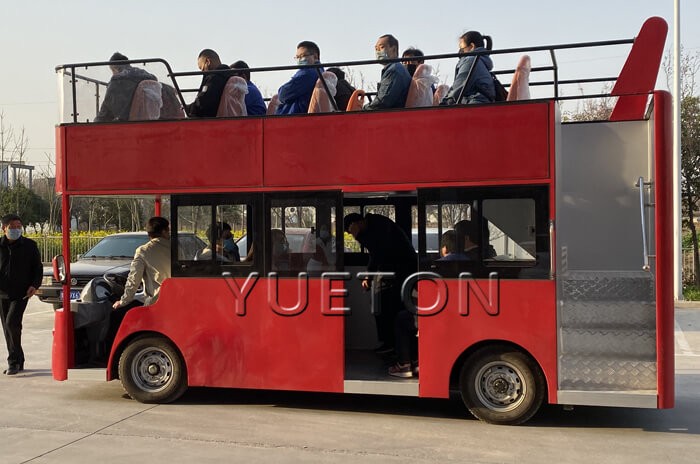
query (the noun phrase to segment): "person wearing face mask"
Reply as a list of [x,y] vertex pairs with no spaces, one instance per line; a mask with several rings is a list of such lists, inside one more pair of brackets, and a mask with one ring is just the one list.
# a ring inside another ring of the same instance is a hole
[[[490,73],[494,63],[488,55],[482,54],[478,58],[470,77],[469,72],[478,56],[474,55],[463,56],[459,59],[455,71],[455,79],[447,94],[439,104],[444,105],[487,103],[495,101],[495,90],[493,78]],[[492,38],[475,31],[469,31],[461,36],[459,40],[459,54],[474,52],[479,52],[492,49]],[[460,95],[462,95],[462,99],[458,102]]]
[[[324,72],[323,68],[316,68],[311,67],[299,69],[290,80],[279,88],[278,93],[279,105],[276,112],[279,115],[307,113],[312,94],[317,80],[319,76],[319,71]],[[295,60],[299,66],[312,65],[316,64],[320,62],[320,49],[314,42],[308,41],[302,41],[297,46]]]
[[8,353],[8,367],[3,373],[7,375],[14,375],[24,370],[24,354],[21,344],[22,318],[29,299],[34,295],[41,284],[43,273],[43,267],[37,245],[33,240],[22,236],[22,223],[20,217],[14,214],[7,214],[0,220],[3,234],[0,240],[0,315]]
[[[386,63],[381,73],[381,80],[378,85],[376,97],[362,108],[365,110],[371,110],[395,108],[404,108],[411,80],[411,76],[405,67],[399,62]],[[392,34],[387,34],[380,37],[375,45],[375,54],[377,60],[381,60],[394,59],[398,58],[398,50],[399,44],[397,39]]]
[[[219,72],[203,75],[199,91],[194,101],[185,107],[188,117],[216,117],[222,94],[227,81],[232,74],[229,72]],[[220,71],[231,70],[228,66],[221,63],[219,56],[216,52],[210,49],[203,49],[198,56],[197,64],[200,71]]]
[[[411,77],[413,77],[418,66],[419,65],[424,63],[424,60],[419,57],[424,57],[424,53],[420,50],[414,47],[410,47],[402,53],[402,64],[405,66]],[[407,59],[409,58],[416,58],[414,59]]]

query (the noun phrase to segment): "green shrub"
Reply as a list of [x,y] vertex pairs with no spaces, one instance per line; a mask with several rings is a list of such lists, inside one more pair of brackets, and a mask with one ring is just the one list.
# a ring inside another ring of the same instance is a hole
[[700,301],[700,288],[695,286],[687,286],[683,288],[683,291],[684,299],[690,301]]

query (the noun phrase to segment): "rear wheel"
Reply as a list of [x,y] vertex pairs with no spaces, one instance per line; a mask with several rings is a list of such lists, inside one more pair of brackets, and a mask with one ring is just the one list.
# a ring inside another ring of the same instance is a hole
[[534,360],[526,354],[506,346],[484,347],[471,355],[463,365],[460,377],[460,390],[463,401],[471,413],[480,420],[493,424],[514,425],[520,424],[531,418],[543,404],[546,386],[544,377]]
[[143,403],[169,403],[179,398],[187,390],[187,375],[185,365],[178,352],[168,340],[162,337],[143,337],[132,341],[124,350],[119,361],[119,374],[123,387],[131,397]]

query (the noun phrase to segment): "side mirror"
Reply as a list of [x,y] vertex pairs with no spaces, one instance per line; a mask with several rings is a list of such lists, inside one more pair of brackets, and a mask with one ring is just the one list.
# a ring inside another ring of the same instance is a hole
[[53,275],[54,279],[62,284],[66,284],[66,272],[65,261],[63,255],[57,255],[52,259]]

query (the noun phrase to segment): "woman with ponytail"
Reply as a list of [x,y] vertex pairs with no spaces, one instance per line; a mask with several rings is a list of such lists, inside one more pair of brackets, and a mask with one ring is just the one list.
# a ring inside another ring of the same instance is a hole
[[[488,54],[461,56],[456,67],[454,82],[447,94],[439,104],[443,105],[486,103],[495,101],[495,92],[493,78],[490,73],[493,63]],[[492,49],[492,40],[490,36],[483,35],[476,31],[469,31],[461,36],[459,40],[459,53],[464,54],[472,52],[481,52]],[[474,66],[470,77],[469,70]],[[461,96],[461,100],[457,101]]]

